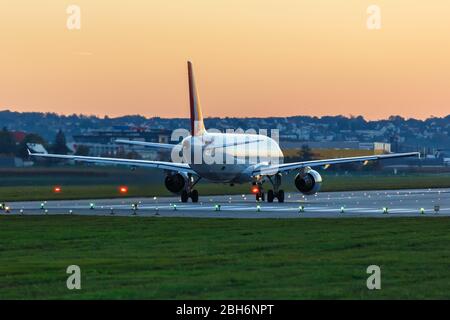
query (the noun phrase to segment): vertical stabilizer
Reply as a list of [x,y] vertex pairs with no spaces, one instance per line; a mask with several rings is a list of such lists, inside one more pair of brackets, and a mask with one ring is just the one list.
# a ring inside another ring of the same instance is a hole
[[202,112],[195,83],[192,64],[189,60],[188,63],[188,69],[189,89],[190,111],[191,135],[196,136],[204,134],[206,130],[204,126]]

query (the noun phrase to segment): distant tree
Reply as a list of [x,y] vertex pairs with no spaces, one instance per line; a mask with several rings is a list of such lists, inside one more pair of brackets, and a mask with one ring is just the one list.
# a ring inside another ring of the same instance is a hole
[[69,150],[66,145],[66,139],[64,134],[61,129],[60,129],[56,135],[55,138],[54,142],[52,146],[52,151],[57,154],[67,154]]
[[16,149],[16,145],[14,139],[12,135],[7,129],[5,126],[0,133],[0,154],[14,154],[14,153]]
[[18,147],[16,153],[17,156],[23,158],[23,159],[28,158],[28,154],[27,145],[29,143],[34,143],[43,145],[45,149],[46,148],[48,147],[47,143],[40,135],[33,133],[29,133],[31,134],[27,134]]
[[305,144],[306,145],[302,145],[301,150],[301,157],[302,161],[307,161],[312,160],[313,156],[313,154],[309,146]]
[[84,145],[81,145],[77,146],[76,150],[75,155],[84,156],[88,156],[90,151],[90,148],[88,146]]

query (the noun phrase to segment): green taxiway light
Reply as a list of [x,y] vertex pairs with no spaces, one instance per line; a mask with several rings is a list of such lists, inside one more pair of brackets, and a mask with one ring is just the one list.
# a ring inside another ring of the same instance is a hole
[[95,204],[94,203],[90,203],[90,208],[92,211],[95,207]]
[[216,204],[214,208],[215,208],[215,211],[220,211],[221,210],[221,206],[218,204]]
[[43,209],[44,209],[45,204],[43,202],[40,204],[40,208]]
[[173,210],[176,211],[177,209],[177,207],[175,203],[173,206]]

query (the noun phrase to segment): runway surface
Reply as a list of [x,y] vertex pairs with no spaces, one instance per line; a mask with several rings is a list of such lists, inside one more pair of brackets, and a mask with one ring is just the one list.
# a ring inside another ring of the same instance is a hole
[[255,202],[255,195],[201,196],[199,203],[181,203],[178,197],[128,198],[84,200],[38,201],[16,202],[5,203],[9,208],[9,212],[1,211],[1,215],[13,214],[34,215],[54,214],[140,216],[171,217],[242,218],[320,218],[347,217],[383,217],[428,216],[450,216],[450,189],[425,189],[421,190],[358,191],[354,192],[325,192],[312,196],[303,196],[298,193],[287,193],[284,203]]

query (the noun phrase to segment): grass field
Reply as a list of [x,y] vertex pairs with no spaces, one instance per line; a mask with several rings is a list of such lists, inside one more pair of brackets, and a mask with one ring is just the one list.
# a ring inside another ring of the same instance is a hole
[[[253,298],[264,299],[290,299],[331,298],[382,299],[450,298],[450,218],[348,219],[251,220],[213,219],[147,218],[53,216],[0,216],[0,298],[22,299],[26,298],[39,299],[55,298],[72,299],[102,298],[225,299]],[[82,290],[70,292],[66,287],[66,267],[73,264],[79,265],[82,273]],[[366,287],[366,268],[373,264],[381,266],[381,290],[369,291]]]
[[[139,196],[148,197],[170,195],[164,186],[164,174],[160,171],[138,169],[134,171],[124,169],[103,167],[59,167],[51,168],[5,169],[0,170],[0,201],[39,200],[93,198],[125,197],[118,192],[119,185],[125,185],[129,186],[129,192],[126,196]],[[360,173],[341,174],[322,172],[324,181],[321,191],[367,190],[421,188],[439,188],[450,187],[450,173],[435,174],[427,173],[420,174],[416,173],[396,175]],[[222,184],[213,184],[200,182],[197,187],[201,195],[222,194],[240,194],[249,192],[249,184],[230,186]],[[283,177],[283,188],[289,192],[296,191],[293,183],[294,174]],[[55,185],[62,186],[63,193],[58,194],[52,193]]]

